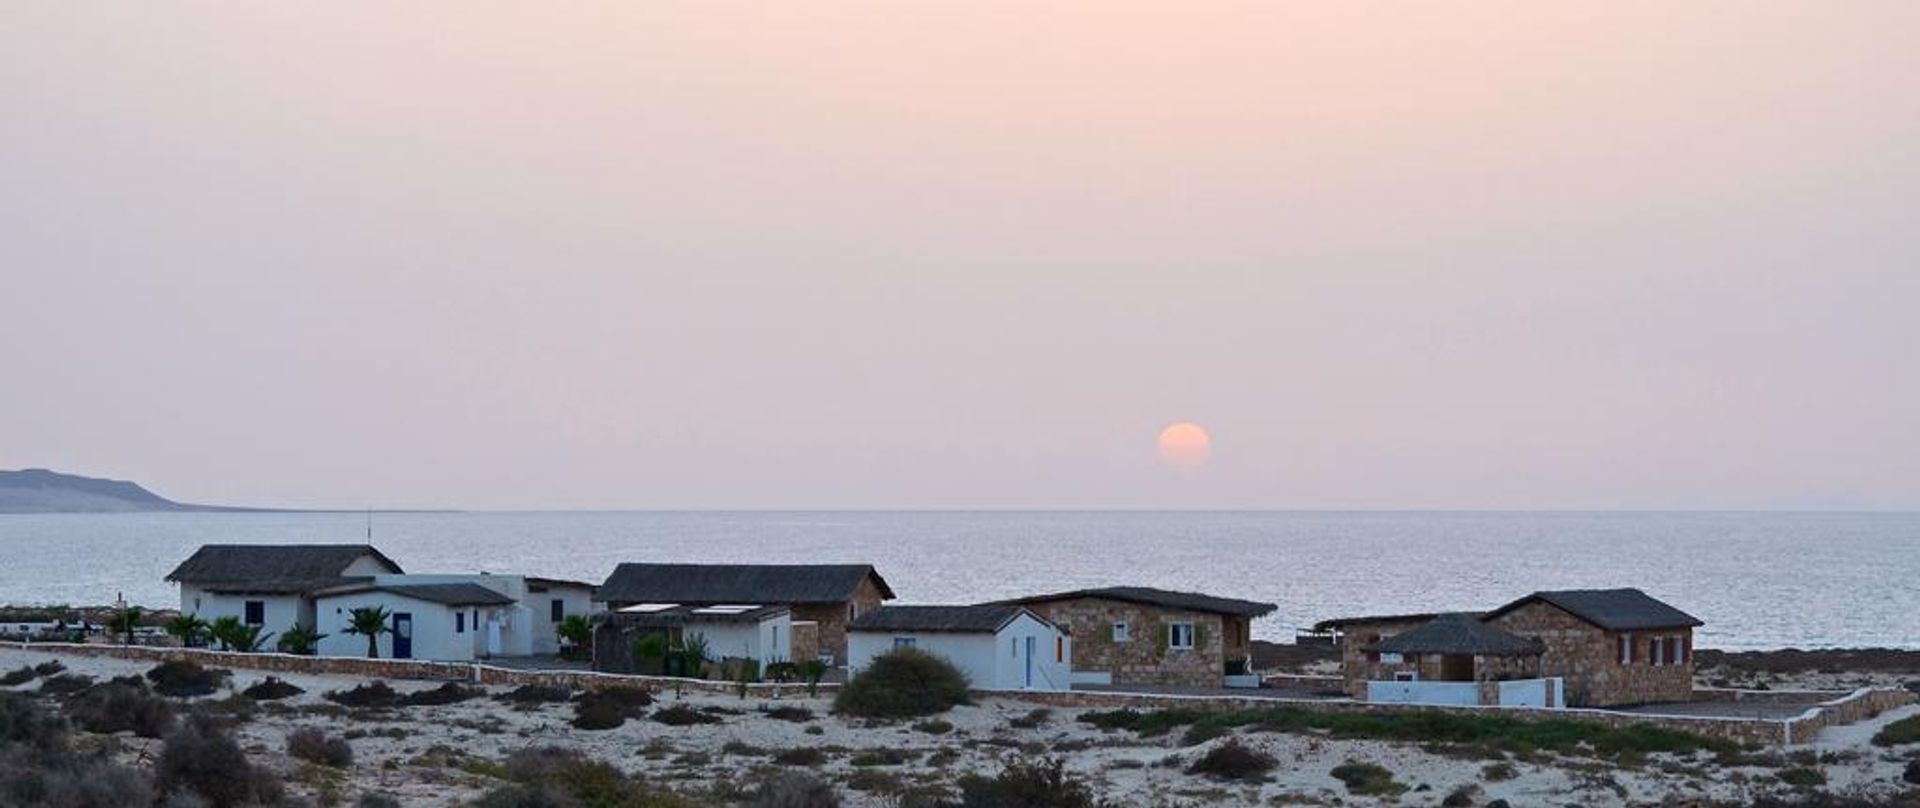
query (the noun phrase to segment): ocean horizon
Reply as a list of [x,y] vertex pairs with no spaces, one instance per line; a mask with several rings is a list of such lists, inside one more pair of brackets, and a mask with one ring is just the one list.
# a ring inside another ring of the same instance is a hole
[[0,545],[10,549],[10,562],[0,568],[0,603],[98,605],[120,598],[148,607],[177,608],[177,591],[163,577],[198,545],[210,543],[364,542],[370,516],[373,542],[410,572],[518,573],[598,582],[621,561],[744,563],[873,563],[906,603],[963,603],[1094,586],[1146,585],[1273,602],[1279,611],[1254,623],[1255,637],[1283,642],[1318,620],[1349,615],[1491,608],[1538,589],[1638,587],[1705,620],[1697,644],[1726,650],[1851,647],[1920,648],[1920,587],[1891,585],[1920,578],[1920,513],[1904,511],[1512,511],[1018,510],[384,511],[380,510],[0,515]]

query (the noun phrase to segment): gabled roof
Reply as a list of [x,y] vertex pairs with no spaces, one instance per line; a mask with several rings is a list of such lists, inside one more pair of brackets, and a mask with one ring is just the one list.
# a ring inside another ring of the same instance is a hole
[[995,633],[1024,613],[1047,625],[1053,625],[1017,604],[987,604],[983,605],[930,605],[886,606],[863,614],[849,624],[848,631],[935,632]]
[[1323,632],[1344,629],[1348,627],[1375,624],[1402,623],[1424,623],[1440,617],[1447,613],[1411,613],[1413,614],[1372,615],[1327,619],[1314,624],[1312,631]]
[[1628,631],[1703,626],[1702,621],[1635,588],[1619,589],[1543,591],[1530,594],[1488,613],[1483,619],[1491,620],[1536,601],[1549,603],[1588,623],[1608,631]]
[[1202,594],[1133,586],[1099,587],[1012,599],[1000,603],[1029,604],[1089,598],[1114,600],[1180,610],[1249,617],[1259,617],[1277,610],[1276,604],[1225,598]]
[[744,564],[740,565],[621,563],[596,592],[596,599],[608,603],[672,603],[695,604],[732,603],[824,604],[849,601],[863,581],[872,580],[885,600],[894,598],[893,591],[870,564],[825,565],[786,565]]
[[594,584],[582,581],[534,576],[527,576],[525,580],[532,591],[541,591],[552,588],[576,588],[591,589],[596,588]]
[[285,593],[301,592],[332,583],[339,583],[348,567],[359,558],[370,555],[397,574],[403,572],[399,566],[371,545],[358,544],[226,545],[202,545],[166,577],[167,581],[185,583],[216,591],[274,592]]
[[1520,637],[1482,622],[1473,613],[1444,614],[1423,625],[1373,644],[1367,650],[1385,653],[1410,654],[1465,654],[1503,656],[1537,655],[1544,652],[1544,645],[1538,640]]
[[674,604],[651,604],[645,609],[631,607],[595,615],[594,620],[619,626],[662,627],[680,626],[689,624],[742,623],[755,624],[790,613],[790,609],[784,606],[745,604],[721,607]]
[[315,592],[314,597],[318,599],[370,592],[388,593],[417,600],[451,606],[494,606],[509,605],[515,602],[512,598],[485,586],[475,583],[391,584],[378,584],[366,583],[326,588]]

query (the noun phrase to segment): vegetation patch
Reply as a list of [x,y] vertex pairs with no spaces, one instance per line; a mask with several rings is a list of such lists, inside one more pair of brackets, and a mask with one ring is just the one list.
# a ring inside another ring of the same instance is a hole
[[828,758],[827,754],[819,748],[811,747],[797,747],[781,751],[773,755],[771,759],[774,763],[785,766],[801,766],[812,767],[824,764]]
[[325,694],[325,698],[340,705],[352,708],[363,708],[384,709],[394,707],[400,703],[401,696],[383,681],[375,680],[358,686],[346,691],[335,691]]
[[479,688],[467,687],[455,682],[447,682],[437,687],[408,694],[398,701],[403,706],[437,706],[453,704],[484,696],[486,692]]
[[611,764],[590,760],[574,750],[549,746],[516,751],[506,759],[502,772],[515,783],[493,790],[475,804],[487,808],[551,808],[565,806],[590,806],[594,808],[690,808],[697,803],[667,788],[654,785],[636,776],[626,775]]
[[938,714],[958,705],[968,703],[968,681],[965,675],[946,660],[912,647],[901,647],[875,657],[860,674],[841,687],[835,699],[834,711],[841,714],[869,718],[912,718]]
[[1350,761],[1331,770],[1330,775],[1343,783],[1351,794],[1365,796],[1396,796],[1408,790],[1407,786],[1396,781],[1389,770],[1376,764]]
[[161,738],[171,728],[175,720],[173,704],[164,698],[153,694],[137,676],[98,684],[69,696],[62,705],[62,713],[76,725],[89,732],[107,734],[128,731],[145,738]]
[[95,681],[93,677],[79,674],[63,673],[43,680],[39,689],[39,694],[58,696],[75,693],[91,687]]
[[796,723],[805,723],[814,720],[815,714],[809,709],[802,707],[783,705],[765,709],[761,712],[768,718]]
[[1871,740],[1873,744],[1881,746],[1892,746],[1916,743],[1920,743],[1920,714],[1889,723],[1880,729]]
[[1272,755],[1243,743],[1237,738],[1227,740],[1215,746],[1199,757],[1186,769],[1187,774],[1202,775],[1224,780],[1257,782],[1265,779],[1267,773],[1277,766],[1278,760]]
[[270,701],[288,698],[306,693],[303,689],[288,683],[275,677],[269,676],[264,680],[249,687],[242,691],[243,695],[256,700]]
[[654,721],[671,726],[683,726],[721,723],[722,719],[714,713],[692,708],[682,704],[676,704],[656,710],[651,717]]
[[167,737],[155,767],[155,779],[160,791],[167,794],[191,793],[216,808],[254,804],[271,805],[281,801],[284,792],[279,781],[271,772],[254,767],[234,739],[209,717],[196,715],[185,721]]
[[831,785],[809,773],[788,771],[776,774],[767,778],[752,792],[745,804],[749,808],[838,808],[841,804],[840,798]]
[[920,732],[933,735],[943,735],[952,732],[955,726],[949,721],[942,719],[925,720],[914,724],[913,729]]
[[16,686],[30,681],[39,676],[31,666],[23,666],[0,675],[0,686]]
[[353,753],[350,743],[344,739],[331,736],[319,728],[308,727],[295,730],[288,735],[287,750],[290,756],[312,763],[337,769],[350,767],[353,759]]
[[1808,788],[1825,785],[1828,777],[1820,770],[1812,767],[1796,767],[1779,771],[1776,776],[1781,782],[1795,787]]
[[1024,715],[1009,720],[1009,726],[1018,729],[1034,729],[1048,724],[1052,718],[1053,710],[1045,708],[1037,708]]
[[963,808],[998,808],[1002,806],[1018,806],[1022,808],[1093,808],[1096,804],[1090,788],[1085,782],[1066,773],[1062,759],[1045,759],[1036,761],[1016,760],[1008,762],[1000,773],[992,778],[971,774],[963,776],[957,781],[962,795],[959,804]]
[[563,686],[526,684],[495,696],[496,700],[518,705],[529,705],[568,702],[575,695],[571,689]]
[[903,750],[892,748],[875,748],[862,751],[851,756],[848,760],[849,765],[856,767],[897,766],[904,765],[912,759],[913,755]]
[[146,672],[146,679],[151,682],[155,691],[165,696],[183,698],[209,695],[217,691],[230,677],[230,670],[206,668],[194,662],[184,660],[164,662]]
[[1510,763],[1502,761],[1485,765],[1481,771],[1481,778],[1488,782],[1500,782],[1513,779],[1517,776],[1516,768]]

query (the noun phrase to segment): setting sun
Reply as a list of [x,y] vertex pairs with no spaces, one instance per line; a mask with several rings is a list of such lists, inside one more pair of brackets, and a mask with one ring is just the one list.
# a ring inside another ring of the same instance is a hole
[[1211,438],[1205,429],[1192,422],[1179,422],[1166,427],[1160,434],[1158,440],[1158,453],[1162,462],[1173,468],[1183,471],[1194,471],[1204,466],[1211,455]]

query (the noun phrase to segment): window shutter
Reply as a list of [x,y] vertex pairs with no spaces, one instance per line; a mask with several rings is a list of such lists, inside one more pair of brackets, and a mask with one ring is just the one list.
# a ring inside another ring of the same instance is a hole
[[[1380,654],[1376,651],[1366,651],[1365,656],[1366,660],[1370,662],[1380,662]],[[1371,645],[1380,641],[1380,634],[1371,634],[1364,638],[1363,645]]]
[[1680,638],[1681,660],[1683,663],[1691,661],[1691,635],[1690,633]]

